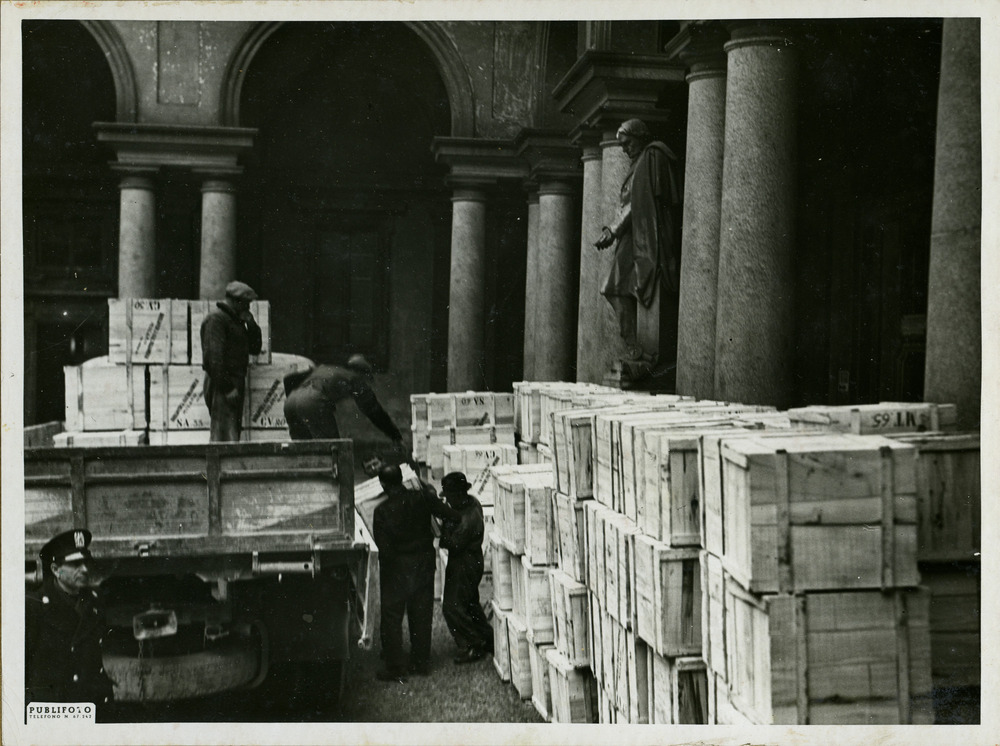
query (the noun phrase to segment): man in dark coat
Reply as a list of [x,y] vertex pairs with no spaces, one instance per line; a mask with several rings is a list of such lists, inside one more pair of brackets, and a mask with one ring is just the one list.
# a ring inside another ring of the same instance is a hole
[[402,450],[402,437],[399,430],[378,400],[371,386],[374,376],[373,367],[362,354],[351,355],[346,366],[321,365],[309,371],[292,373],[284,378],[286,395],[284,410],[292,440],[335,438],[341,438],[336,416],[336,406],[339,401],[352,397],[361,411],[393,442],[398,450]]
[[25,656],[25,672],[26,702],[79,702],[96,704],[98,718],[105,714],[113,698],[113,684],[103,668],[101,644],[108,631],[97,604],[97,594],[91,586],[88,564],[92,560],[89,548],[91,533],[83,528],[60,533],[44,545],[39,554],[43,569],[43,583],[40,589],[29,592],[26,597]]
[[210,441],[214,442],[240,440],[249,356],[259,354],[262,348],[262,333],[250,312],[250,303],[257,298],[255,291],[243,282],[234,281],[227,284],[225,300],[218,302],[203,320],[200,331],[203,361],[202,366],[205,371],[204,395],[210,411],[211,421]]
[[373,519],[373,537],[379,549],[381,596],[381,628],[380,633],[385,669],[376,675],[382,681],[405,680],[406,670],[402,645],[402,622],[405,613],[408,620],[410,640],[410,672],[420,675],[427,675],[430,663],[435,559],[434,536],[431,524],[432,515],[445,520],[457,520],[461,517],[437,497],[434,487],[422,482],[419,489],[408,489],[403,483],[400,467],[388,464],[379,470],[379,480],[388,498],[375,509]]
[[612,225],[604,227],[595,247],[602,250],[617,242],[613,265],[600,291],[614,308],[619,321],[620,333],[629,349],[629,356],[634,360],[647,359],[655,362],[659,350],[644,350],[637,338],[637,305],[640,301],[646,309],[651,306],[660,286],[671,295],[660,302],[675,304],[679,286],[679,245],[676,234],[676,212],[681,200],[674,172],[677,158],[664,143],[654,140],[645,123],[636,118],[623,122],[616,136],[631,161],[631,167],[621,187],[620,208]]
[[483,541],[484,533],[484,520],[482,507],[476,498],[468,494],[470,484],[462,472],[454,472],[444,476],[442,483],[442,492],[448,503],[460,516],[460,520],[444,520],[439,545],[448,551],[442,609],[446,622],[459,650],[453,662],[461,664],[477,661],[493,651],[493,631],[480,604],[479,587],[484,571]]

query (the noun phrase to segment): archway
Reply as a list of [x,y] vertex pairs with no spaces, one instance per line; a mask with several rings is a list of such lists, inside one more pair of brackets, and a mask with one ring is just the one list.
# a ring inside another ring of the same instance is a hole
[[[368,353],[382,373],[379,382],[380,398],[398,423],[408,421],[410,393],[439,386],[444,374],[450,203],[430,148],[434,137],[449,134],[451,118],[448,95],[431,52],[416,34],[401,23],[288,23],[275,30],[260,45],[243,80],[239,102],[240,124],[260,129],[254,152],[248,159],[239,203],[240,270],[272,304],[272,344],[275,349],[304,354],[318,361],[337,361],[356,350]],[[365,438],[366,426],[356,432]]]

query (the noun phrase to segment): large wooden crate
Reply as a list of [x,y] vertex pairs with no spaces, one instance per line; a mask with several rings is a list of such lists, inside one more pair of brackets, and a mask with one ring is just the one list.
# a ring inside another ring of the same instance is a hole
[[513,609],[513,594],[514,596],[511,559],[512,555],[505,547],[497,534],[493,533],[490,537],[491,566],[493,575],[493,600],[497,607],[506,611]]
[[564,724],[597,722],[596,703],[596,683],[588,669],[575,667],[559,650],[554,648],[546,650],[546,657],[549,667],[549,679],[551,694],[551,722]]
[[709,678],[704,660],[696,656],[667,658],[649,650],[646,667],[648,679],[647,683],[649,724],[699,725],[712,723],[714,713],[709,705],[714,691],[709,688]]
[[721,608],[711,592],[707,596],[712,627],[721,629],[721,652],[714,639],[710,643],[710,673],[715,676],[716,708],[734,708],[746,719],[757,724],[859,724],[928,723],[932,722],[929,618],[927,590],[860,591],[765,595],[750,594],[723,572]]
[[70,432],[140,430],[145,428],[147,417],[145,403],[146,382],[144,368],[110,363],[106,356],[89,360],[80,366],[64,366],[65,407],[64,412],[65,429]]
[[303,356],[287,353],[272,352],[270,356],[270,363],[253,363],[248,370],[247,395],[247,412],[246,427],[258,430],[276,429],[281,430],[288,429],[284,413],[285,394],[283,381],[284,377],[290,373],[307,370],[315,366],[313,361]]
[[495,466],[517,464],[517,450],[513,445],[496,443],[488,445],[448,445],[443,447],[443,473],[463,472],[472,486],[469,491],[485,506],[493,505],[493,491],[490,474],[490,469]]
[[555,565],[558,560],[558,535],[553,510],[551,485],[553,481],[551,475],[545,475],[544,484],[534,485],[526,481],[524,492],[524,514],[525,518],[524,553],[527,561],[536,566]]
[[549,666],[547,659],[547,652],[555,647],[552,643],[535,643],[533,637],[529,631],[529,663],[532,680],[532,688],[531,701],[539,715],[546,721],[551,720],[552,705]]
[[553,568],[549,575],[555,646],[574,666],[581,667],[591,665],[590,646],[589,613],[586,587],[561,570]]
[[701,575],[698,549],[672,549],[661,542],[637,533],[633,538],[636,618],[635,633],[658,654],[671,657],[701,654],[702,646],[701,610],[702,602]]
[[553,491],[552,499],[554,522],[558,544],[557,561],[560,568],[577,581],[584,582],[586,578],[586,563],[583,503],[567,495]]
[[981,516],[980,433],[943,434],[937,433],[893,436],[893,439],[912,445],[917,449],[918,560],[931,562],[968,560],[977,557],[980,551]]
[[[705,476],[706,548],[722,557],[727,570],[751,592],[772,592],[913,586],[919,583],[916,561],[916,476],[914,447],[881,437],[831,433],[802,435],[748,435],[741,437],[703,437],[702,458]],[[710,512],[722,524],[722,537],[713,535],[707,529]],[[707,475],[718,470],[717,481],[711,483]]]
[[502,609],[494,599],[491,603],[491,620],[494,636],[494,651],[492,657],[494,667],[502,681],[511,681],[511,671],[508,635],[508,623],[509,611]]
[[787,413],[795,425],[809,427],[820,426],[839,431],[862,435],[953,430],[957,425],[957,411],[954,404],[883,402],[874,404],[832,406],[820,405],[789,409]]
[[139,365],[146,364],[190,364],[191,349],[189,300],[112,298],[108,300],[109,324],[108,358],[111,363]]
[[521,699],[528,700],[532,695],[532,681],[529,649],[531,645],[528,639],[528,627],[512,613],[507,616],[508,643],[510,659],[510,679]]
[[555,634],[552,613],[551,593],[548,577],[551,567],[537,567],[530,564],[524,555],[511,555],[510,560],[513,594],[512,615],[523,623],[531,632],[536,643],[553,642]]
[[950,687],[978,687],[981,683],[981,594],[980,562],[976,561],[933,565],[925,564],[921,566],[922,584],[930,592],[929,613],[932,679],[935,690]]
[[[210,410],[204,396],[204,372],[200,366],[189,365],[149,366],[149,404],[150,408],[149,425],[151,431],[174,430],[209,430],[211,426]],[[246,426],[248,401],[244,401],[243,424]]]
[[[526,535],[528,527],[528,507],[548,503],[551,485],[553,481],[551,471],[516,471],[508,469],[494,471],[495,497],[495,516],[498,535],[510,551],[516,554],[523,554],[526,549]],[[552,530],[550,521],[548,531]],[[536,514],[535,521],[540,518]],[[533,529],[538,527],[533,523]]]

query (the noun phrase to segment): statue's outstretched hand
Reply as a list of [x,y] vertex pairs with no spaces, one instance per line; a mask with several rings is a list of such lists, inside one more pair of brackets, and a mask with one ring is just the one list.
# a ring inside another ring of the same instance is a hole
[[611,246],[615,239],[611,231],[606,227],[602,229],[602,235],[593,245],[599,250],[603,250]]

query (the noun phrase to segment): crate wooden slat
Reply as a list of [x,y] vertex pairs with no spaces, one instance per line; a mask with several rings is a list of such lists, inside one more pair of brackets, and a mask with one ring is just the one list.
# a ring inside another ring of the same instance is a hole
[[514,592],[513,615],[524,623],[533,636],[536,643],[553,642],[555,633],[553,624],[551,594],[548,577],[551,567],[536,567],[529,562],[526,556],[512,555],[511,568]]
[[559,492],[553,491],[552,498],[554,521],[558,543],[558,565],[562,570],[581,583],[586,580],[585,529],[583,511],[583,503]]
[[[916,507],[915,448],[881,437],[833,433],[826,435],[754,435],[742,437],[703,437],[702,461],[705,475],[706,547],[719,554],[719,537],[708,532],[708,515],[721,516],[723,528],[721,556],[727,570],[748,589],[757,592],[914,586],[920,581],[916,565]],[[718,468],[721,478],[711,487],[707,474]]]
[[146,385],[144,368],[110,363],[107,357],[99,357],[89,360],[80,366],[64,366],[65,407],[64,412],[65,430],[74,432],[142,429],[146,428],[146,416],[145,397]]
[[555,646],[573,666],[582,667],[590,665],[590,647],[589,612],[587,604],[587,588],[560,569],[553,569],[549,574]]
[[558,650],[553,648],[546,651],[546,658],[549,665],[549,678],[552,705],[551,714],[551,722],[564,724],[597,722],[597,714],[595,710],[596,693],[595,688],[595,681],[588,670],[574,667]]
[[536,566],[555,565],[558,559],[558,537],[553,513],[551,485],[553,481],[550,475],[546,475],[543,484],[534,484],[526,481],[523,493],[524,497],[525,530],[524,537],[524,553],[528,562]]
[[702,603],[701,574],[699,563],[699,551],[695,549],[673,549],[650,537],[636,533],[634,538],[636,634],[659,654],[671,657],[702,654],[701,607]]
[[888,402],[871,404],[834,406],[820,405],[789,409],[787,414],[797,426],[822,426],[834,430],[862,435],[952,430],[957,425],[957,410],[954,404]]
[[602,621],[604,613],[600,603],[594,595],[588,591],[587,597],[588,615],[588,641],[590,662],[589,667],[598,683],[604,680],[603,661],[603,640]]
[[546,653],[555,647],[552,643],[535,643],[529,631],[529,662],[532,679],[532,688],[531,701],[539,715],[546,721],[551,720],[552,705],[549,667]]
[[509,611],[502,609],[494,599],[491,603],[491,622],[494,634],[494,651],[492,657],[494,667],[502,681],[511,681],[511,671],[508,635],[508,621]]
[[522,700],[529,700],[532,695],[532,680],[529,654],[528,627],[514,614],[509,614],[507,618],[508,642],[510,661],[510,679]]
[[914,446],[917,450],[918,548],[918,559],[922,561],[940,561],[967,560],[976,557],[980,550],[981,516],[980,433],[960,433],[952,434],[928,433],[916,435],[899,435],[892,438]]
[[929,614],[932,680],[935,688],[981,686],[981,570],[979,562],[968,561],[963,563],[951,563],[936,565],[921,565],[922,584],[930,591]]
[[53,435],[51,445],[55,447],[89,447],[112,446],[137,446],[147,443],[148,437],[145,431],[128,429],[119,431],[67,432],[61,432]]
[[490,537],[491,570],[493,575],[493,602],[501,609],[509,612],[513,607],[513,580],[511,570],[511,554],[503,545],[498,536],[494,533]]
[[633,540],[638,531],[634,523],[624,516],[613,511],[608,510],[596,514],[604,523],[604,570],[605,574],[604,587],[604,606],[611,617],[621,624],[633,627],[635,620],[635,610]]
[[604,534],[605,514],[610,510],[594,500],[584,501],[585,533],[586,573],[585,584],[603,608],[606,602],[606,584]]

